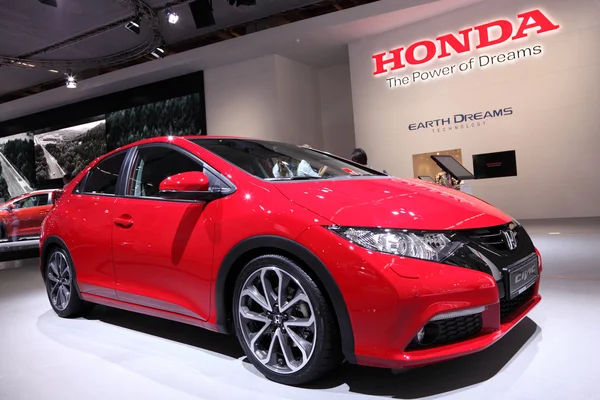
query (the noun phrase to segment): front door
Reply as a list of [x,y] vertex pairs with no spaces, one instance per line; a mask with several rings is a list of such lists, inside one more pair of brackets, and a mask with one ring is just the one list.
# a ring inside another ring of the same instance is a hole
[[51,208],[50,195],[49,193],[45,193],[41,194],[32,196],[34,205],[31,210],[29,218],[30,225],[28,235],[39,236],[40,232],[41,225],[44,219]]
[[191,156],[172,146],[153,144],[139,147],[133,159],[132,171],[127,181],[124,197],[118,198],[115,207],[113,233],[113,252],[118,296],[120,300],[204,320],[208,318],[210,306],[210,292],[213,256],[213,234],[219,201],[207,203],[190,201],[165,200],[159,197],[159,185],[162,180],[178,173],[192,171],[202,171],[202,165]]
[[39,235],[39,231],[41,224],[47,212],[48,200],[49,196],[48,193],[42,193],[29,196],[14,203],[15,206],[14,213],[18,222],[18,231],[17,236],[35,236]]
[[111,249],[113,221],[114,217],[118,178],[126,155],[126,150],[104,159],[95,166],[80,185],[74,189],[73,195],[69,199],[69,203],[64,207],[68,213],[64,215],[62,231],[76,269],[79,288],[83,294],[93,295],[112,299],[116,298],[113,256]]

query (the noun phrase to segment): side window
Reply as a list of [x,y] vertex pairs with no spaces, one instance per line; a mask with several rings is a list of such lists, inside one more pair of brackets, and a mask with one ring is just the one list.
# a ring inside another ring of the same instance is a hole
[[48,193],[37,196],[39,198],[37,202],[37,206],[39,207],[41,206],[45,206],[49,204],[50,195]]
[[30,196],[15,202],[12,204],[16,207],[14,208],[20,209],[27,208],[31,207],[32,201],[33,201],[31,196]]
[[[202,171],[202,166],[197,161],[174,149],[168,147],[158,146],[151,146],[138,148],[137,156],[134,162],[132,176],[128,184],[127,190],[127,194],[131,196],[144,197],[159,197],[159,186],[162,181],[168,177],[180,173],[194,171]],[[208,176],[212,185],[214,177]]]
[[48,194],[34,195],[21,200],[15,203],[16,207],[20,209],[31,208],[33,207],[44,206],[48,204]]
[[102,161],[91,170],[88,175],[83,192],[88,193],[114,195],[116,192],[116,187],[120,170],[126,154],[126,152],[124,151]]

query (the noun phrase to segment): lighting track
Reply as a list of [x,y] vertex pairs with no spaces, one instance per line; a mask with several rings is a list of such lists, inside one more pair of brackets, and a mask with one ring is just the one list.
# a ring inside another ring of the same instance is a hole
[[[314,2],[274,14],[243,22],[230,25],[173,43],[169,43],[168,54],[175,54],[250,34],[254,32],[330,13],[379,1],[380,0],[315,0]],[[122,68],[157,59],[150,54],[163,43],[157,41],[157,46],[147,46],[148,52],[140,52],[141,56],[137,58],[133,57],[124,58],[123,62],[111,62],[107,64],[98,64],[98,59],[86,60],[77,64],[73,61],[59,60],[51,60],[43,66],[50,72],[58,74],[70,69],[77,73],[78,79],[83,80],[98,76]],[[16,57],[0,57],[0,68],[9,60],[11,67],[37,69],[38,63],[33,57],[40,54],[68,46],[74,43],[116,28],[124,29],[125,24],[135,18],[135,10],[134,1],[112,0],[126,3],[132,13],[127,17],[56,44]],[[65,80],[56,75],[58,79],[54,79],[10,92],[0,96],[0,104],[23,98],[60,87],[65,85]],[[194,0],[172,0],[161,5],[152,8],[155,15],[153,19],[155,27],[158,23],[156,17],[164,18],[166,10],[187,4]]]
[[[81,70],[105,67],[126,63],[151,54],[163,41],[159,26],[158,13],[141,0],[113,0],[131,10],[132,14],[127,17],[72,37],[63,41],[16,57],[0,56],[0,66],[5,66],[19,68],[38,68],[52,70]],[[63,48],[114,29],[122,27],[129,21],[137,17],[141,21],[146,21],[150,27],[151,33],[145,37],[143,42],[132,48],[106,56],[79,60],[37,60],[33,57]]]

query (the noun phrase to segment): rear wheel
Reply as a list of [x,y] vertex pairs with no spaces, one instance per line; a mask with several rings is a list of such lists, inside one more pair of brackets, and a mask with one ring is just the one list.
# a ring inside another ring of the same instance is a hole
[[61,317],[75,317],[80,316],[89,310],[91,305],[81,299],[77,287],[75,277],[75,271],[69,254],[62,248],[56,247],[50,251],[50,253],[46,260],[45,270],[45,280],[48,297],[53,310]]
[[248,358],[258,370],[268,378],[279,383],[298,385],[319,378],[340,364],[341,360],[338,329],[334,316],[326,299],[314,281],[294,262],[284,257],[276,255],[269,255],[256,258],[243,268],[236,283],[234,301],[234,317],[237,336]]

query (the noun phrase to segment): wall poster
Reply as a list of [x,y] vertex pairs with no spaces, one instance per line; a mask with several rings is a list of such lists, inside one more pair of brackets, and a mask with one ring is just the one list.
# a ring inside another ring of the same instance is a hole
[[39,188],[59,188],[63,186],[63,176],[74,177],[96,158],[122,146],[141,139],[160,136],[202,135],[203,117],[200,93],[196,93],[110,113],[92,118],[85,123],[59,129],[51,128],[18,134],[0,139],[0,199],[7,200]]
[[107,131],[106,139],[107,150],[111,151],[126,144],[146,138],[161,136],[203,135],[201,127],[200,102],[200,95],[197,93],[109,113],[106,117]]
[[0,138],[0,199],[8,200],[9,199],[31,191],[35,186],[35,169],[33,139],[32,133],[23,133],[16,135]]
[[41,133],[36,132],[33,136],[35,156],[35,168],[36,182],[40,184],[46,181],[60,179],[67,175],[74,176],[83,170],[92,160],[106,153],[106,124],[103,117],[99,117],[96,121],[57,130],[48,131]]

